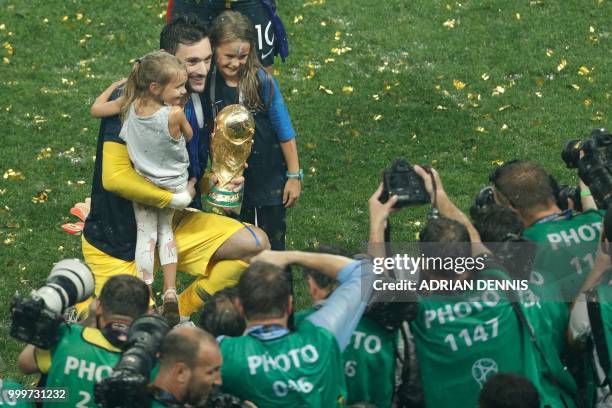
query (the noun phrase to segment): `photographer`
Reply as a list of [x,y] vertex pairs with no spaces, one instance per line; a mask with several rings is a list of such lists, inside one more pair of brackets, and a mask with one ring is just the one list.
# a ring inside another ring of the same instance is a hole
[[69,406],[93,406],[93,384],[104,377],[108,376],[121,356],[120,348],[127,338],[127,331],[135,318],[147,312],[149,300],[149,291],[147,285],[138,278],[127,275],[116,275],[109,279],[103,287],[95,309],[96,327],[84,327],[78,324],[69,325],[64,324],[59,327],[59,341],[48,350],[38,348],[31,345],[26,346],[19,356],[18,364],[21,371],[25,374],[43,373],[47,375],[46,386],[50,388],[68,388],[68,399],[64,401]]
[[586,279],[578,299],[572,306],[568,331],[569,343],[587,349],[590,354],[589,359],[593,366],[595,384],[597,385],[596,394],[588,396],[597,402],[597,407],[604,407],[612,405],[612,392],[610,388],[610,380],[612,376],[612,264],[610,257],[610,243],[612,239],[612,213],[607,212],[604,222],[603,240],[599,248],[592,272]]
[[196,406],[205,402],[213,386],[221,384],[220,372],[222,361],[220,350],[215,338],[208,333],[198,328],[192,327],[178,327],[168,333],[161,344],[159,360],[160,364],[158,372],[153,384],[153,400],[152,407],[182,407],[187,405]]
[[[574,301],[583,282],[593,265],[602,226],[602,219],[604,212],[591,209],[575,215],[571,210],[561,211],[556,203],[549,180],[549,176],[540,165],[532,162],[520,161],[513,161],[499,168],[489,177],[493,184],[495,198],[501,204],[514,209],[526,228],[523,233],[523,237],[538,244],[531,277],[532,288],[543,302],[548,302],[552,311],[551,322],[556,333],[553,337],[553,345],[560,354],[564,347],[565,333],[569,316],[567,304]],[[582,207],[588,208],[586,200]]]
[[549,181],[549,176],[540,165],[532,162],[515,161],[497,169],[490,178],[494,186],[495,198],[499,203],[515,210],[525,226],[523,236],[531,241],[548,244],[539,246],[534,268],[540,276],[536,277],[543,280],[542,285],[546,284],[548,288],[558,289],[562,297],[560,300],[570,302],[574,300],[588,272],[591,268],[600,234],[603,212],[590,209],[575,215],[569,210],[561,211],[557,205]]
[[[418,316],[411,322],[411,331],[414,337],[426,404],[429,408],[455,406],[458,400],[465,406],[476,406],[481,387],[491,375],[497,372],[513,372],[523,374],[533,382],[540,393],[544,405],[563,406],[564,401],[571,404],[571,389],[568,391],[552,384],[573,385],[566,373],[555,371],[553,382],[543,376],[542,371],[547,362],[532,337],[532,332],[526,320],[522,305],[510,302],[514,297],[514,291],[461,289],[466,282],[489,281],[509,281],[510,277],[490,257],[490,251],[482,245],[478,232],[463,213],[450,201],[435,170],[428,172],[416,165],[413,169],[423,180],[432,203],[439,213],[434,212],[419,235],[423,258],[450,257],[454,259],[471,257],[484,258],[483,269],[473,268],[462,272],[449,267],[429,266],[421,268],[421,282],[449,284],[451,289],[436,292],[432,290],[420,292]],[[373,211],[378,224],[372,226],[371,238],[376,243],[383,243],[385,225],[392,210],[381,204]],[[445,384],[445,393],[440,393],[439,384]]]
[[238,295],[237,287],[232,286],[215,293],[205,305],[202,309],[199,327],[216,337],[223,335],[230,336],[239,336],[243,334],[246,326],[244,319],[236,306]]
[[[340,256],[292,251],[281,252],[265,251],[256,257],[241,277],[238,287],[239,295],[239,307],[247,322],[246,333],[240,337],[224,337],[220,343],[224,361],[222,369],[223,389],[241,398],[251,401],[260,407],[297,406],[329,407],[343,406],[346,396],[341,354],[350,342],[351,336],[362,314],[371,292],[373,277],[371,265]],[[339,282],[339,286],[329,298],[324,306],[298,324],[291,332],[288,327],[288,320],[293,308],[291,289],[284,268],[292,264],[297,264],[307,268],[314,269]]]
[[[380,408],[391,407],[394,392],[396,360],[397,356],[396,341],[399,334],[397,327],[392,328],[389,330],[377,322],[385,316],[375,314],[369,317],[363,316],[352,335],[350,343],[342,355],[344,363],[344,371],[348,394],[347,406],[358,402],[369,402]],[[294,317],[295,324],[297,325],[322,307],[338,285],[335,280],[315,270],[305,269],[304,273],[309,292],[313,303],[313,307],[296,313]],[[400,303],[394,304],[390,303],[389,308],[403,305]],[[395,324],[399,327],[401,321]]]

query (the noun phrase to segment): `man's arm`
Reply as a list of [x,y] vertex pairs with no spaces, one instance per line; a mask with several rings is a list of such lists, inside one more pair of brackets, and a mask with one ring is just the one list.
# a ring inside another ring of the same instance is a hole
[[450,199],[444,189],[439,175],[435,169],[431,168],[431,175],[419,166],[414,166],[415,171],[424,181],[425,187],[431,198],[431,202],[436,205],[441,215],[458,222],[464,226],[467,230],[472,244],[472,255],[477,255],[486,253],[490,254],[490,250],[481,243],[480,235],[467,216],[458,208],[454,204]]
[[36,350],[35,346],[28,344],[21,352],[18,358],[18,367],[21,372],[28,375],[31,374],[40,373],[39,367],[36,362],[35,352]]
[[396,212],[393,208],[397,201],[397,196],[392,196],[385,204],[381,203],[379,199],[383,191],[383,184],[381,183],[378,188],[370,198],[368,202],[370,227],[369,231],[368,248],[368,254],[373,257],[379,258],[383,258],[387,256],[385,248],[385,239],[384,235],[390,213]]
[[126,146],[120,143],[108,141],[104,142],[102,164],[102,184],[105,189],[126,199],[159,208],[164,208],[168,206],[179,209],[184,208],[191,202],[192,198],[195,194],[193,190],[194,181],[190,181],[191,191],[174,194],[156,186],[137,173],[132,166]]
[[339,280],[340,285],[331,295],[323,307],[308,317],[312,323],[329,331],[336,337],[341,350],[344,350],[349,343],[353,332],[361,318],[368,300],[371,294],[374,275],[371,269],[371,264],[336,255],[290,251],[264,251],[252,259],[252,262],[262,261],[274,264],[280,267],[284,267],[290,264],[297,264],[307,268],[316,270],[331,278]]

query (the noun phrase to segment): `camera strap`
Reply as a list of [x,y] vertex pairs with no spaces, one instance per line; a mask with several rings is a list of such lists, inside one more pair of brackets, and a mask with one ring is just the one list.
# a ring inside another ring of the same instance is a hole
[[[517,292],[513,290],[508,292],[508,299],[519,323],[519,327],[525,331],[530,341],[544,366],[548,369],[548,373],[544,373],[544,377],[548,379],[553,386],[566,391],[569,395],[573,395],[572,390],[567,387],[564,382],[559,380],[555,373],[555,367],[560,370],[564,370],[560,363],[555,364],[549,360],[538,342],[537,337],[532,325],[529,322],[520,304],[520,298]],[[497,280],[507,280],[512,279],[504,272],[505,268],[494,259],[489,261],[488,266],[494,270],[489,269],[482,271],[484,276],[488,276]],[[571,398],[578,408],[584,406],[575,398]],[[561,397],[564,404],[567,408],[567,404]]]

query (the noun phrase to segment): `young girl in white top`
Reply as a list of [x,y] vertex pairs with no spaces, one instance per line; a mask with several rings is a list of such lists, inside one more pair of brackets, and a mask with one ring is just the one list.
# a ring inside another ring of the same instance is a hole
[[[181,61],[171,54],[162,51],[158,51],[146,55],[136,61],[127,80],[123,96],[113,101],[104,100],[95,102],[91,112],[95,116],[108,116],[120,110],[123,121],[123,126],[119,137],[126,142],[129,155],[136,171],[158,186],[173,192],[178,193],[186,190],[188,174],[187,170],[189,163],[186,143],[192,136],[192,131],[181,106],[187,98],[187,92],[185,86],[187,79],[186,69]],[[172,227],[173,210],[168,208],[156,208],[134,202],[135,215],[137,226],[137,240],[135,257],[138,274],[149,286],[153,281],[155,249],[157,245],[164,278],[164,315],[171,324],[177,324],[179,319],[176,288],[177,252]]]

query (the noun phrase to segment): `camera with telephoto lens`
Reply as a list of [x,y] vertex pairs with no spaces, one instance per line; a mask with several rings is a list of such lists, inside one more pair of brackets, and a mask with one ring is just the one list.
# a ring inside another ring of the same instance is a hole
[[396,158],[389,168],[385,169],[383,173],[383,191],[380,198],[381,203],[387,202],[391,196],[395,195],[399,198],[393,208],[400,208],[411,205],[425,204],[430,202],[430,197],[425,187],[423,179],[416,173],[411,165],[404,158]]
[[[612,135],[606,129],[596,129],[592,131],[589,139],[583,140],[572,140],[567,143],[561,155],[568,168],[577,168],[579,176],[589,188],[599,208],[608,208],[612,202]],[[583,151],[584,156],[580,159],[580,151]]]
[[37,290],[33,290],[29,297],[23,297],[18,293],[13,297],[11,307],[11,321],[10,336],[43,349],[49,349],[57,343],[59,326],[63,321],[63,313],[69,307],[90,297],[94,291],[94,278],[90,269],[81,261],[77,259],[65,259],[54,265],[45,285]]
[[94,385],[94,394],[96,403],[105,408],[115,408],[145,406],[150,402],[150,396],[147,390],[152,370],[156,361],[156,356],[163,339],[170,329],[170,327],[165,319],[159,316],[151,315],[146,315],[134,320],[130,328],[127,341],[121,358],[114,368],[111,374]]

